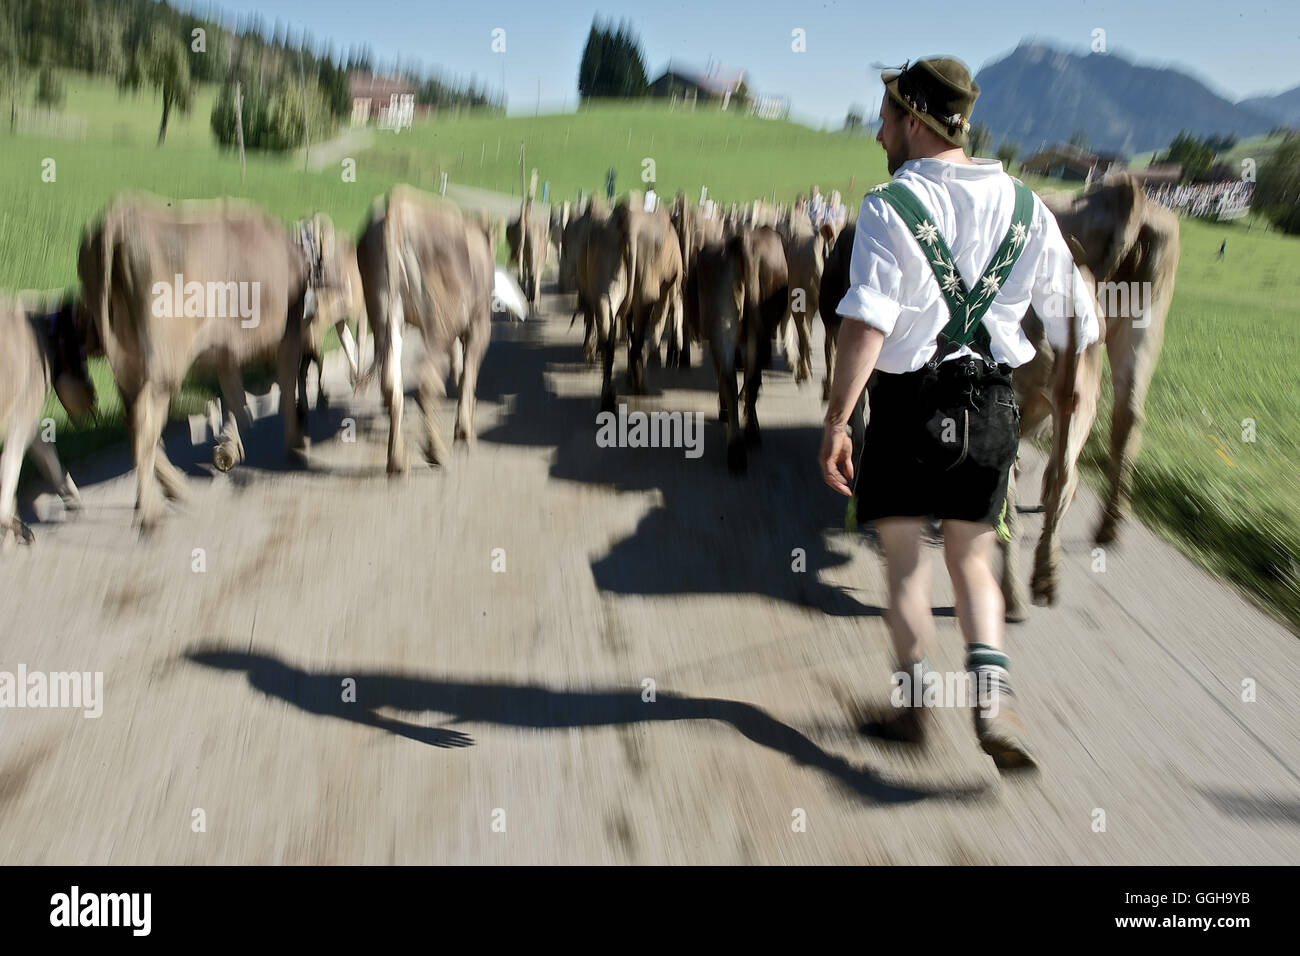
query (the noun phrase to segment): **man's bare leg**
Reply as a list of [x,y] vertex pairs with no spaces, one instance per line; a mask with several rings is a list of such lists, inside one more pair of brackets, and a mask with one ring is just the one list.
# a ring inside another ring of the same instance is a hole
[[886,560],[889,596],[886,617],[894,647],[897,671],[907,675],[906,681],[891,692],[891,707],[868,719],[859,729],[869,736],[916,744],[924,743],[926,723],[922,709],[914,704],[920,701],[923,688],[919,686],[925,669],[924,656],[934,639],[934,625],[931,608],[930,583],[930,560],[925,551],[924,533],[928,522],[921,518],[888,518],[875,521],[877,532]]
[[886,615],[898,664],[906,665],[920,660],[934,641],[934,625],[931,607],[930,580],[930,561],[925,552],[924,537],[927,521],[922,518],[901,517],[876,520],[876,527],[887,565],[889,607]]
[[999,583],[992,571],[992,556],[997,544],[996,531],[991,525],[957,520],[944,520],[943,525],[945,560],[955,593],[955,607],[961,630],[967,645],[977,643],[1000,650],[1004,648],[1003,636],[1005,606]]

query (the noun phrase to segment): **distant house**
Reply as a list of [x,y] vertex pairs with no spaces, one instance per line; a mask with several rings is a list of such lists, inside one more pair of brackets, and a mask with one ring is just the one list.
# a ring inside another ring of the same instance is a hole
[[1123,158],[1116,154],[1090,152],[1071,145],[1056,145],[1042,150],[1026,159],[1021,164],[1021,173],[1071,181],[1089,181],[1102,176],[1113,168],[1122,168],[1124,164]]
[[716,102],[725,110],[732,104],[749,106],[750,99],[745,82],[745,71],[713,67],[706,73],[676,66],[671,61],[668,68],[650,84],[651,96],[694,105],[699,102],[711,103]]
[[1173,163],[1158,164],[1153,163],[1144,168],[1127,170],[1143,185],[1148,186],[1175,185],[1182,180],[1183,168],[1181,164]]
[[396,130],[410,126],[415,114],[415,86],[411,81],[400,78],[377,76],[369,73],[353,72],[349,77],[349,89],[352,102],[351,126],[366,126],[373,120],[379,128]]

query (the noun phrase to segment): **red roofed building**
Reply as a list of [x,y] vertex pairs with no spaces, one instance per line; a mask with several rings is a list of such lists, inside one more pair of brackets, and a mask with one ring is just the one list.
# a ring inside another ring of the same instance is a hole
[[374,120],[383,125],[394,126],[402,117],[407,119],[404,125],[409,125],[409,118],[414,115],[416,89],[411,81],[401,78],[377,76],[369,73],[355,72],[349,75],[349,89],[352,102],[351,126],[363,126]]

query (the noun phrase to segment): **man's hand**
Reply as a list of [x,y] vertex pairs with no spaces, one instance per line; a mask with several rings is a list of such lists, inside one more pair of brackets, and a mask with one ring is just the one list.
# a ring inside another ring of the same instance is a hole
[[852,489],[848,482],[852,480],[854,476],[852,457],[853,449],[851,436],[847,433],[845,426],[828,423],[825,427],[822,445],[819,457],[823,479],[828,486],[846,496],[852,496]]

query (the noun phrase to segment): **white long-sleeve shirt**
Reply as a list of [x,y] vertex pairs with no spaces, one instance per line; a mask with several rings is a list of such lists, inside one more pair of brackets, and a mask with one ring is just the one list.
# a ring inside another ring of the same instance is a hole
[[[886,336],[876,367],[887,374],[918,370],[935,352],[937,336],[950,319],[949,308],[922,248],[893,209],[880,195],[868,194],[861,205],[850,266],[850,288],[836,312],[880,329]],[[1050,343],[1059,351],[1065,350],[1071,315],[1078,315],[1080,350],[1098,339],[1099,329],[1092,299],[1052,214],[1035,194],[1032,222],[1022,253],[982,320],[990,335],[992,356],[1013,368],[1031,360],[1037,352],[1019,325],[1031,303],[1042,320]],[[1014,203],[1014,185],[998,160],[973,160],[973,166],[928,158],[905,161],[893,178],[914,193],[942,235],[968,288],[974,288],[1010,227]],[[972,354],[968,347],[955,351],[949,358]]]

